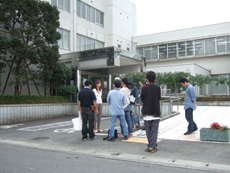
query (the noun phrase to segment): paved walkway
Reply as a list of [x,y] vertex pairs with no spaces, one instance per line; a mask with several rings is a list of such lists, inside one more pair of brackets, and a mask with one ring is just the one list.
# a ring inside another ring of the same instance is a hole
[[[179,106],[179,108],[180,114],[173,117],[160,122],[159,129],[158,139],[182,140],[191,141],[200,141],[200,137],[199,130],[190,135],[182,135],[186,132],[188,124],[185,118],[185,113],[183,109],[183,106]],[[211,123],[216,122],[220,124],[226,125],[230,128],[230,107],[214,106],[198,106],[197,110],[193,113],[194,117],[194,121],[195,121],[198,127],[198,129],[200,129],[204,127],[209,127]],[[145,143],[147,142],[147,139],[143,141],[143,139],[136,139],[141,137],[146,138],[145,131],[139,130],[135,132],[133,137],[137,137],[129,141],[132,142],[134,140],[139,141]],[[172,108],[176,110],[176,107]]]

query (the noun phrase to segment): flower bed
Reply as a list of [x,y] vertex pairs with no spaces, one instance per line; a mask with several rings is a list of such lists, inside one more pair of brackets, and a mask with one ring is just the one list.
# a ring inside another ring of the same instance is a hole
[[230,140],[230,132],[229,128],[225,125],[220,125],[219,123],[215,122],[210,125],[210,128],[204,128],[200,129],[200,140],[203,141],[212,141],[229,142]]

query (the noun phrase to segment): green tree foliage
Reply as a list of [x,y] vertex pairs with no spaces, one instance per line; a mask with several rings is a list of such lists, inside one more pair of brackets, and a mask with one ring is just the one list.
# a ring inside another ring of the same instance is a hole
[[72,76],[72,70],[70,68],[69,69],[65,63],[57,63],[56,66],[53,71],[52,77],[50,81],[51,94],[53,93],[53,89],[55,89],[56,93],[57,96],[58,92],[60,86],[64,81],[65,85],[67,80],[68,81]]
[[[20,94],[19,88],[22,82],[22,81],[26,81],[27,87],[29,93],[29,81],[33,81],[34,85],[37,87],[34,76],[36,71],[31,70],[31,68],[42,64],[48,67],[47,68],[55,66],[56,62],[57,62],[59,57],[57,40],[61,39],[60,38],[60,34],[56,31],[59,26],[59,12],[55,6],[51,6],[48,2],[33,0],[0,0],[0,21],[1,27],[5,32],[0,32],[0,60],[4,61],[10,68],[5,85],[7,85],[10,74],[14,75],[14,80],[12,83],[15,87],[15,96]],[[40,94],[39,90],[37,89],[38,93]]]
[[74,94],[74,96],[77,92],[77,87],[72,85],[68,85],[64,86],[66,85],[61,85],[59,89],[59,91],[60,95],[65,96],[69,96],[70,94]]

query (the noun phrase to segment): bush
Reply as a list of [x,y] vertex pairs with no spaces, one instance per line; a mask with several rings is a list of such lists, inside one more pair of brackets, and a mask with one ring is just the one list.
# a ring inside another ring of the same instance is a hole
[[38,96],[20,95],[0,95],[0,104],[36,104],[53,103],[70,103],[69,98],[61,96]]
[[76,86],[71,85],[67,85],[65,86],[61,85],[59,89],[59,93],[64,96],[69,96],[71,94],[76,94],[78,91]]

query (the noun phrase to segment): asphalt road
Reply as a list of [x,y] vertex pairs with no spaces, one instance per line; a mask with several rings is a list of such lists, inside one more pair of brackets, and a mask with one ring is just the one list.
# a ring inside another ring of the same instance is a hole
[[[106,134],[97,134],[95,141],[81,141],[81,132],[73,132],[71,119],[75,117],[63,117],[52,119],[40,120],[10,125],[0,126],[0,172],[7,171],[8,168],[13,170],[9,172],[19,172],[16,166],[20,164],[21,172],[29,172],[31,167],[33,172],[57,172],[64,169],[72,171],[76,170],[76,166],[81,170],[94,172],[100,170],[99,172],[114,172],[114,170],[123,170],[135,172],[143,170],[149,171],[155,169],[162,172],[184,172],[193,171],[197,172],[198,170],[205,171],[230,172],[230,147],[229,143],[194,142],[171,140],[166,140],[162,139],[159,143],[159,150],[155,153],[145,153],[146,144],[137,142],[129,142],[123,141],[123,138],[119,138],[114,142],[102,141]],[[110,124],[110,119],[104,119],[101,124],[101,129],[108,129]],[[47,163],[53,167],[41,166]],[[61,164],[54,166],[56,162]],[[119,126],[119,120],[116,125]],[[89,165],[88,161],[91,161]],[[75,158],[78,157],[83,159]],[[62,164],[62,162],[67,164]]]
[[81,172],[84,173],[117,173],[126,172],[124,173],[146,172],[163,173],[161,172],[184,173],[204,173],[209,171],[203,171],[188,169],[163,166],[141,163],[136,164],[135,162],[122,161],[107,159],[105,159],[77,154],[68,154],[60,152],[46,151],[38,149],[34,149],[3,144],[0,144],[0,156],[1,154],[0,163],[0,172],[3,173],[66,173],[64,172],[73,173]]

